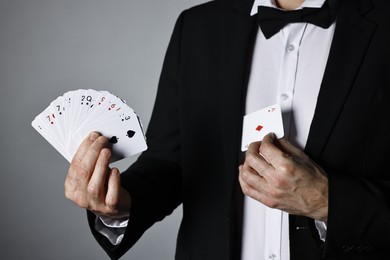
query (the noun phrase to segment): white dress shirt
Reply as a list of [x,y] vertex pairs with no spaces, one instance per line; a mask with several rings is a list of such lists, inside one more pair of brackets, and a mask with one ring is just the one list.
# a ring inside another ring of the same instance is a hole
[[[281,105],[285,136],[289,141],[301,149],[305,147],[313,115],[333,36],[335,23],[330,28],[325,29],[306,23],[293,23],[286,26],[279,32],[267,40],[259,28],[257,36],[254,51],[246,101],[246,110],[247,114],[277,103]],[[288,214],[279,210],[267,208],[263,204],[245,196],[244,210],[242,260],[289,260],[289,229]],[[255,15],[259,5],[277,8],[272,0],[255,0],[252,10],[250,15]],[[326,0],[306,0],[298,9],[305,7],[321,7]]]
[[[285,136],[290,142],[303,149],[305,145],[314,111],[334,32],[334,23],[329,29],[323,29],[307,23],[297,23],[288,25],[267,41],[260,29],[257,35],[246,101],[246,114],[279,102],[282,109]],[[245,197],[243,235],[242,260],[289,260],[289,251],[288,214],[279,210],[271,209],[248,197]],[[97,217],[95,224],[96,230],[109,239],[112,244],[116,245],[121,242],[127,224],[126,220],[118,222],[111,219]],[[273,0],[255,0],[252,10],[250,15],[256,15],[258,5],[275,7]],[[298,8],[309,7],[321,7],[325,0],[307,0]],[[319,229],[323,227],[320,223],[316,223]],[[325,239],[323,232],[321,238]]]

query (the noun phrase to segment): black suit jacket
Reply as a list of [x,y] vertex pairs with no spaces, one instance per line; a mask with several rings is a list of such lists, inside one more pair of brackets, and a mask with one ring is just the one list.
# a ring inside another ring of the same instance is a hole
[[[167,52],[161,76],[154,110],[147,134],[149,149],[141,155],[138,161],[122,174],[122,184],[132,195],[131,219],[122,243],[118,246],[112,246],[105,238],[93,231],[98,241],[112,258],[118,258],[134,244],[146,229],[172,212],[178,205],[183,204],[183,218],[177,240],[176,259],[223,260],[240,258],[242,194],[238,185],[238,166],[241,162],[240,145],[244,103],[254,41],[258,28],[255,17],[249,16],[252,1],[242,0],[229,2],[214,1],[184,11],[178,19]],[[390,3],[386,0],[340,0],[341,4],[338,14],[336,29],[320,91],[305,151],[314,160],[325,169],[329,177],[329,213],[326,243],[321,242],[311,219],[290,215],[290,235],[291,259],[304,260],[329,259],[387,259],[390,254],[390,122]],[[92,227],[94,217],[90,213],[89,217]]]

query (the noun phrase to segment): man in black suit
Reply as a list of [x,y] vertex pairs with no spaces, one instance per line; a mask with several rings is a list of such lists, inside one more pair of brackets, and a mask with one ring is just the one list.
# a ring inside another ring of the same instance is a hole
[[[118,170],[108,168],[110,152],[105,138],[94,132],[82,144],[76,154],[70,167],[65,185],[66,196],[88,210],[88,216],[93,234],[111,258],[119,258],[137,241],[146,229],[172,212],[178,205],[183,204],[183,218],[177,240],[176,259],[240,259],[247,248],[243,238],[250,228],[245,227],[246,210],[243,193],[264,205],[289,213],[287,255],[269,255],[269,259],[295,259],[299,260],[334,259],[386,259],[390,254],[390,171],[388,166],[390,141],[390,23],[388,12],[390,4],[387,0],[329,0],[325,2],[331,12],[324,16],[331,20],[329,24],[309,25],[302,21],[302,39],[297,43],[304,45],[311,35],[323,35],[315,41],[321,43],[329,40],[329,50],[320,50],[320,57],[309,55],[314,50],[301,48],[298,59],[310,56],[325,61],[322,69],[295,62],[294,82],[312,83],[319,79],[318,91],[308,95],[313,107],[307,130],[307,135],[302,144],[286,141],[295,134],[291,122],[289,135],[279,140],[272,134],[267,135],[262,142],[253,143],[245,155],[240,152],[242,117],[248,110],[250,94],[259,90],[251,82],[268,77],[267,73],[256,72],[254,68],[268,68],[269,63],[256,65],[256,53],[263,53],[271,60],[274,52],[261,49],[285,29],[279,28],[274,35],[257,23],[262,13],[250,15],[256,6],[249,0],[211,2],[186,10],[178,19],[166,56],[161,76],[154,110],[147,134],[149,149],[126,171],[120,177]],[[97,216],[115,219],[128,219],[119,243],[114,243],[96,230]],[[285,9],[295,9],[303,4],[303,0],[278,0],[276,4]],[[272,72],[279,71],[279,66],[273,66]],[[291,52],[298,46],[288,45]],[[304,93],[312,88],[303,86]],[[311,81],[312,72],[317,76]],[[300,113],[295,115],[299,123]],[[286,29],[290,33],[296,29]]]

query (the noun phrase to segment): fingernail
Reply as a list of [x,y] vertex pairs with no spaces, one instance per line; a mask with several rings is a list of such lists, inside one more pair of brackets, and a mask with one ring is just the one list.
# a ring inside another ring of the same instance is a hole
[[117,168],[113,168],[111,172],[111,175],[115,177],[119,176],[120,174],[119,170]]
[[102,149],[101,153],[100,151],[101,155],[103,155],[105,157],[110,157],[111,155],[111,151],[108,149]]
[[91,141],[95,141],[99,136],[100,135],[96,132],[92,132],[90,135],[90,139]]
[[102,136],[102,137],[97,139],[98,142],[103,145],[107,144],[108,142],[107,138],[106,138]]

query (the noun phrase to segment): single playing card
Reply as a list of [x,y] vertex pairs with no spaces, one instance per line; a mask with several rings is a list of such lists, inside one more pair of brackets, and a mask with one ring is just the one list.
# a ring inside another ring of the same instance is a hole
[[33,128],[45,138],[59,153],[69,161],[71,159],[67,152],[64,149],[63,144],[58,142],[55,136],[52,135],[49,130],[47,130],[44,126],[45,123],[41,121],[41,119],[38,115],[32,122],[32,124]]
[[57,124],[54,131],[55,131],[59,138],[58,139],[64,140],[65,134],[63,128],[64,130],[65,118],[66,112],[64,104],[64,98],[61,96],[55,100],[51,102],[50,106],[52,115],[56,120],[55,124]]
[[282,118],[281,109],[279,104],[275,104],[252,113],[244,116],[243,126],[242,141],[241,150],[246,151],[252,142],[261,141],[264,137],[266,135],[271,132],[275,134],[277,138],[282,138],[284,135],[283,123]]

